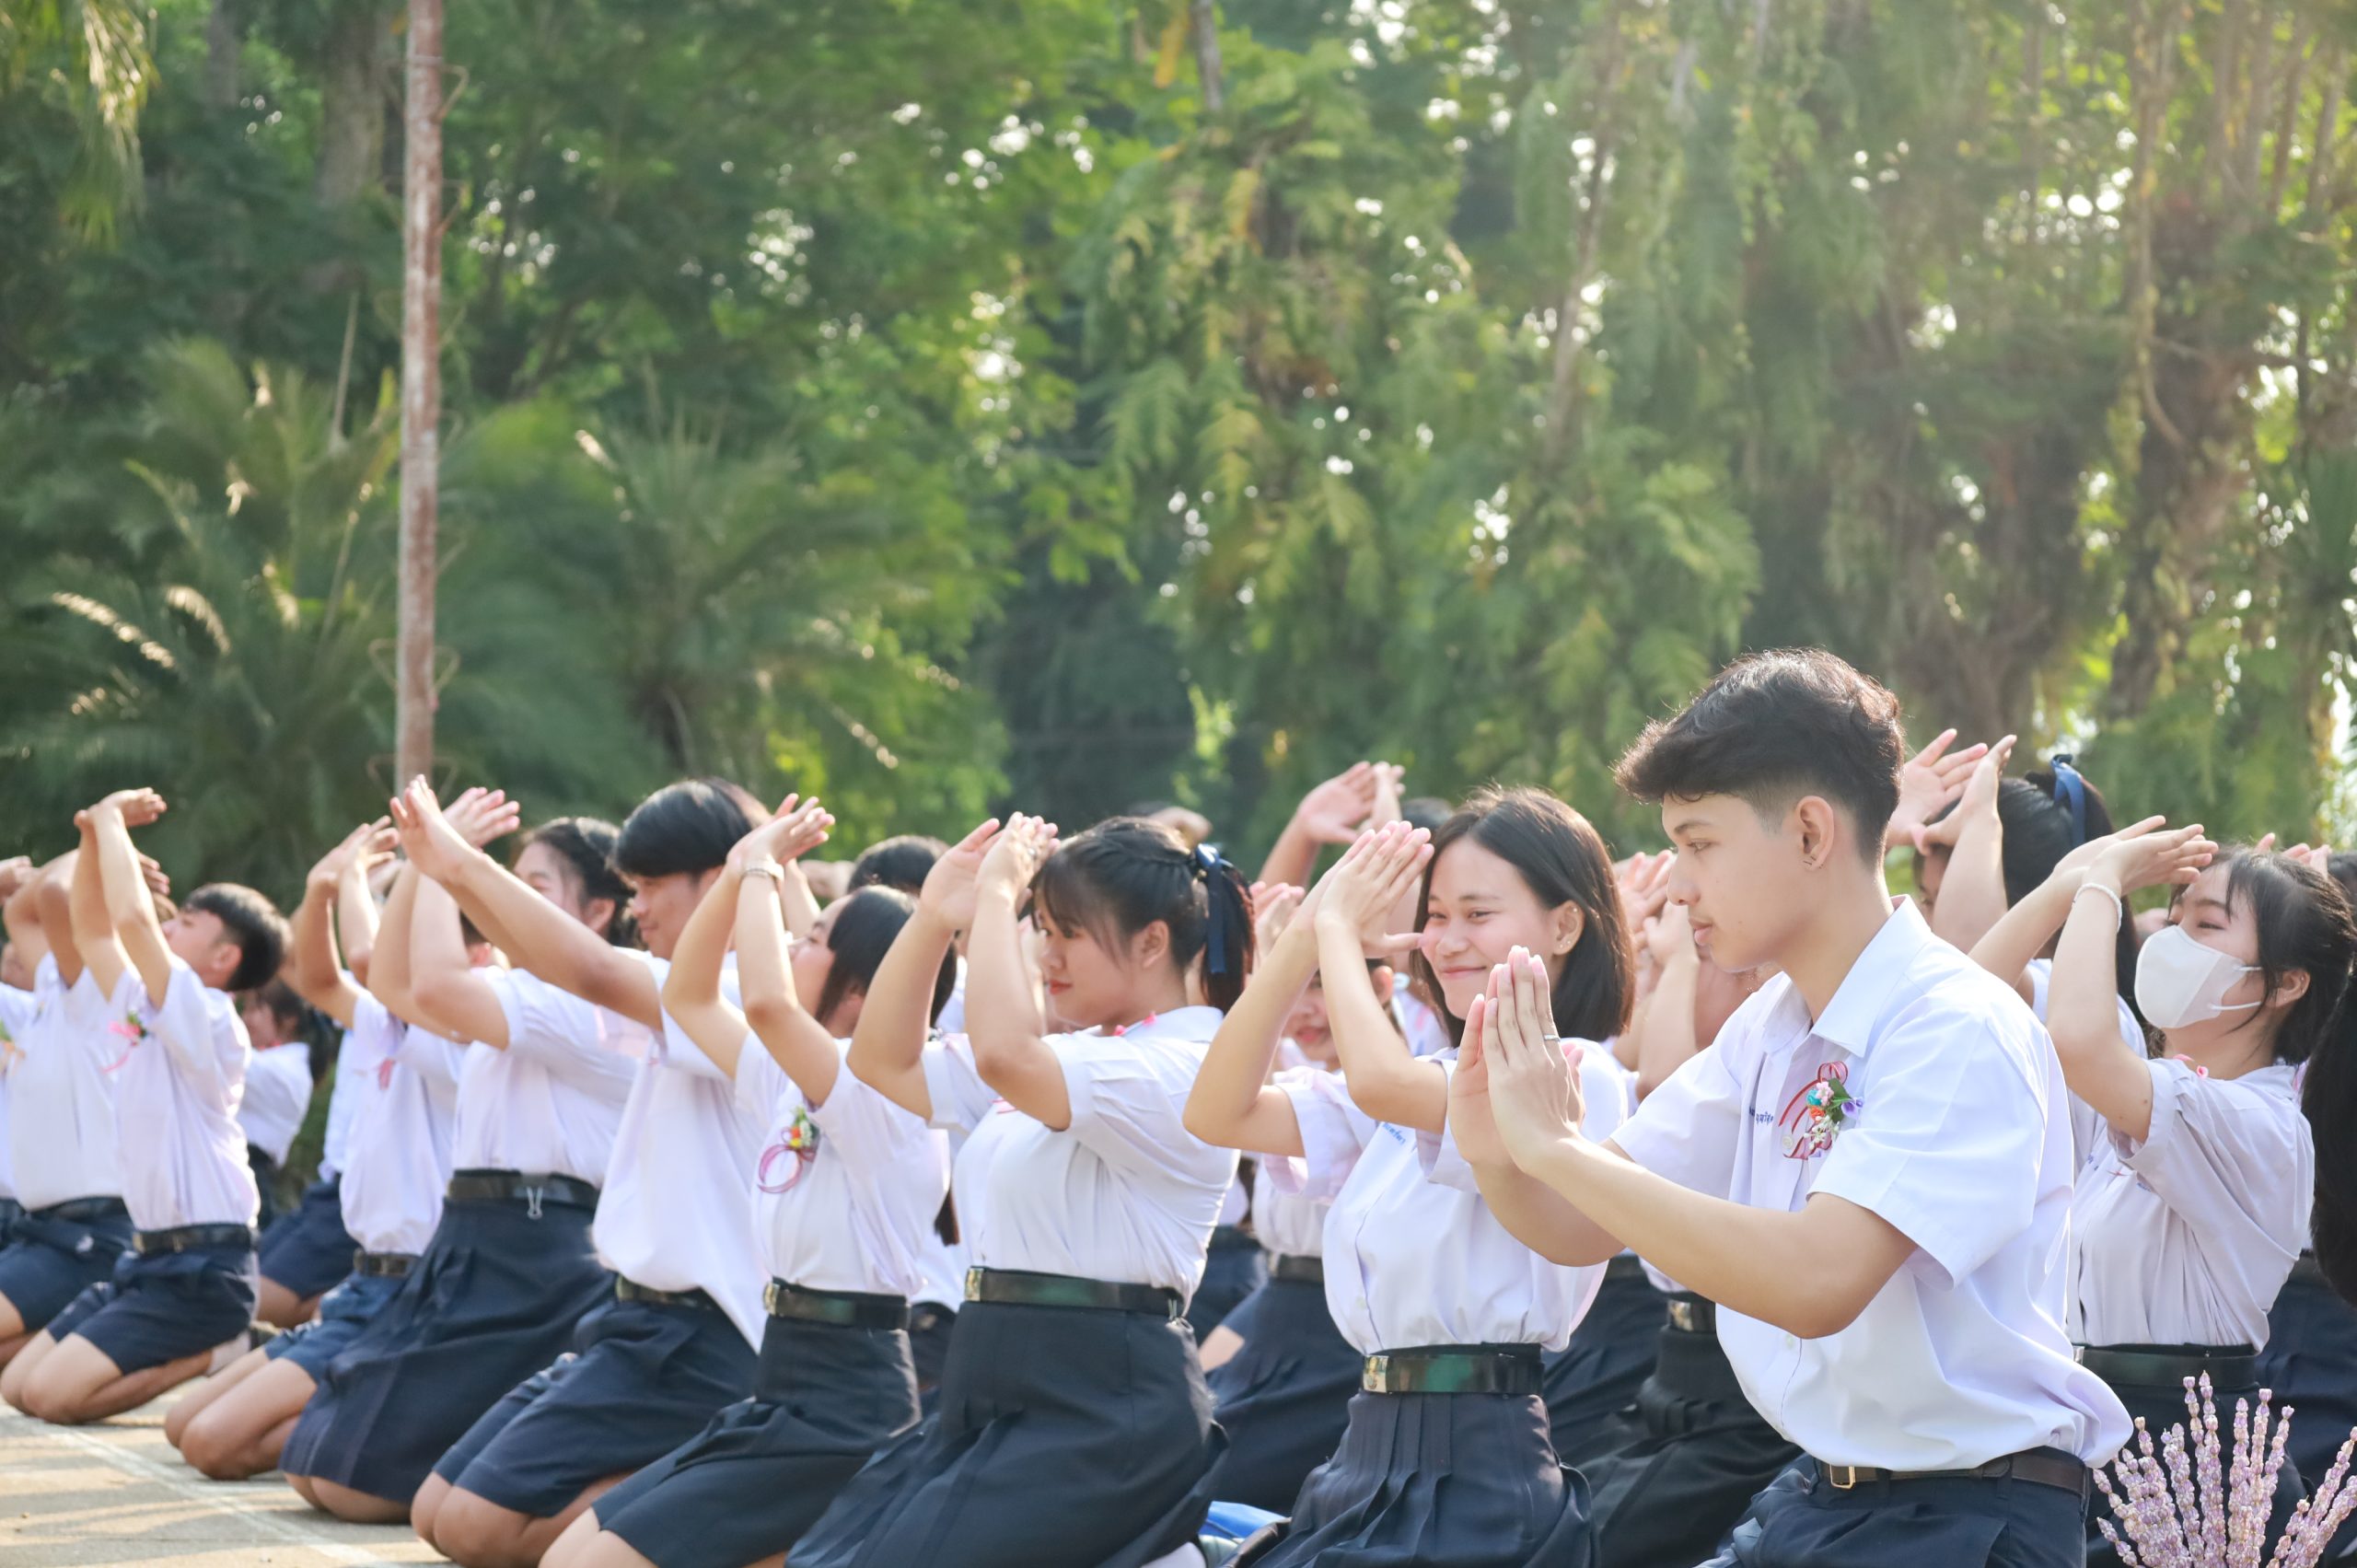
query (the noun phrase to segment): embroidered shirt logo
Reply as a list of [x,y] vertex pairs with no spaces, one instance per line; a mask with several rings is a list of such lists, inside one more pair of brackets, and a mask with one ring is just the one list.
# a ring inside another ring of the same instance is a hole
[[1846,1085],[1846,1064],[1840,1063],[1820,1063],[1817,1078],[1794,1095],[1777,1120],[1783,1132],[1785,1157],[1803,1159],[1817,1157],[1829,1150],[1839,1133],[1852,1124],[1864,1109],[1864,1101],[1852,1094]]

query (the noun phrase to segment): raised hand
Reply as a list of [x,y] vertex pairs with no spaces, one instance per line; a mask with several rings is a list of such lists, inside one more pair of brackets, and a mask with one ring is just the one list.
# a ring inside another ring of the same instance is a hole
[[1936,846],[1954,849],[1970,821],[1995,818],[2005,767],[2016,745],[2016,737],[2009,735],[1987,749],[1971,767],[1956,809],[1942,819],[1915,827],[1910,837],[1919,853]]
[[1498,1128],[1491,1102],[1491,1083],[1485,1039],[1491,1010],[1490,997],[1477,996],[1468,1008],[1456,1064],[1449,1075],[1448,1128],[1462,1158],[1476,1167],[1511,1164],[1511,1156]]
[[1375,774],[1375,791],[1366,819],[1366,825],[1371,828],[1378,828],[1402,819],[1402,785],[1404,768],[1399,765],[1387,762],[1373,763]]
[[1019,900],[1057,843],[1057,826],[1035,816],[1016,812],[982,856],[975,879],[976,898],[985,891],[1004,893]]
[[835,820],[816,796],[805,801],[795,795],[788,795],[770,819],[755,827],[731,849],[728,865],[736,870],[761,860],[793,862],[827,841]]
[[1353,934],[1369,957],[1398,956],[1416,947],[1416,935],[1387,931],[1393,911],[1414,888],[1432,854],[1429,831],[1401,821],[1360,835],[1345,856],[1322,878],[1314,895],[1318,929],[1336,928]]
[[2199,823],[2179,829],[2117,839],[2098,855],[2087,874],[2087,880],[2126,895],[2147,887],[2190,885],[2215,856],[2218,846],[2205,838]]
[[14,855],[0,860],[0,902],[13,896],[33,877],[34,865],[28,855]]
[[443,811],[434,792],[424,777],[418,777],[389,802],[389,811],[406,856],[421,874],[446,883],[456,878],[470,848]]
[[988,819],[938,858],[923,882],[920,896],[920,906],[954,930],[968,930],[974,921],[978,874],[989,849],[1002,830],[998,819]]
[[1935,815],[1964,794],[1972,768],[1989,749],[1985,744],[1977,744],[1950,754],[1948,750],[1957,734],[1953,728],[1944,731],[1901,767],[1899,800],[1887,830],[1892,842],[1914,842],[1915,830],[1929,824]]
[[1665,968],[1680,956],[1694,956],[1695,952],[1689,914],[1684,905],[1669,904],[1646,923],[1644,935],[1645,948],[1656,965]]
[[1306,889],[1287,884],[1253,883],[1248,892],[1254,921],[1257,963],[1265,966],[1285,930],[1294,924],[1306,899]]
[[1295,808],[1295,820],[1315,842],[1324,843],[1351,843],[1374,809],[1378,785],[1376,763],[1362,761],[1309,791]]
[[2101,856],[2117,844],[2144,837],[2165,826],[2165,816],[2156,814],[2118,830],[2113,833],[2091,839],[2073,850],[2059,862],[2049,879],[2059,879],[2068,876],[2084,877]]
[[480,848],[520,826],[520,806],[507,798],[503,791],[478,786],[468,789],[442,811],[444,816],[461,839],[471,847]]
[[1675,851],[1664,851],[1655,854],[1638,854],[1629,858],[1615,870],[1621,895],[1624,921],[1633,938],[1643,931],[1647,924],[1667,903],[1670,873],[1675,861]]
[[355,827],[309,869],[306,877],[306,887],[331,892],[355,860],[374,851],[389,851],[397,840],[387,817]]
[[1526,1166],[1547,1148],[1577,1135],[1585,1108],[1575,1063],[1559,1038],[1551,1016],[1551,988],[1543,961],[1516,947],[1506,962],[1492,970],[1485,1039],[1491,1104],[1506,1152]]
[[147,825],[161,817],[168,807],[162,795],[151,788],[140,787],[113,792],[101,799],[91,810],[95,812],[114,812],[121,816],[126,827],[136,828]]

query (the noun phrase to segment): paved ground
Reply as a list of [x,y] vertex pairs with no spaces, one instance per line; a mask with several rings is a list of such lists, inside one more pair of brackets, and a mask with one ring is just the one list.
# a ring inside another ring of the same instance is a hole
[[49,1428],[0,1406],[0,1566],[17,1568],[87,1568],[91,1565],[184,1564],[212,1568],[269,1563],[273,1568],[324,1568],[328,1565],[439,1562],[439,1559],[404,1527],[349,1526],[308,1509],[277,1475],[244,1483],[207,1482],[180,1463],[162,1434],[166,1400],[113,1421],[81,1429]]

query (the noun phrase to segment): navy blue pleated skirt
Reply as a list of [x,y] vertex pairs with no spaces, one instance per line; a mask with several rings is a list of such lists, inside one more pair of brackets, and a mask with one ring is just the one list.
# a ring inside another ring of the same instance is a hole
[[[2309,1260],[2304,1260],[2282,1288],[2270,1313],[2270,1336],[2259,1357],[2259,1382],[2274,1391],[2277,1406],[2295,1409],[2286,1452],[2311,1485],[2322,1480],[2357,1421],[2357,1308],[2333,1293]],[[2357,1516],[2351,1517],[2336,1535],[2327,1562],[2357,1559]]]
[[1610,1449],[1579,1467],[1590,1484],[1599,1561],[1606,1568],[1689,1568],[1710,1557],[1759,1493],[1800,1456],[1799,1450],[1762,1419],[1745,1395],[1714,1334],[1663,1327],[1658,1337],[1655,1369],[1641,1385],[1634,1411],[1615,1421]]
[[1215,1481],[1219,1498],[1280,1513],[1289,1510],[1306,1476],[1334,1455],[1347,1426],[1351,1401],[1357,1395],[1364,1359],[1333,1325],[1321,1283],[1270,1279],[1230,1316],[1226,1325],[1245,1341],[1233,1358],[1205,1375],[1217,1403],[1214,1414],[1230,1445]]
[[264,1229],[260,1247],[260,1272],[264,1279],[275,1282],[298,1298],[318,1296],[338,1285],[352,1272],[357,1244],[344,1227],[341,1205],[340,1178],[318,1179],[304,1191],[298,1204]]
[[596,1258],[588,1208],[546,1201],[536,1218],[522,1201],[448,1201],[432,1240],[401,1290],[352,1344],[334,1360],[286,1441],[281,1469],[396,1502],[408,1503],[446,1450],[502,1397],[568,1350],[582,1318],[612,1298],[613,1277]]
[[27,1332],[40,1332],[89,1287],[111,1280],[117,1260],[127,1253],[134,1232],[132,1221],[118,1201],[105,1205],[110,1213],[89,1213],[81,1220],[68,1219],[57,1211],[59,1207],[93,1207],[87,1202],[20,1213],[9,1230],[9,1242],[0,1252],[0,1292],[15,1308]]
[[2028,1481],[1962,1480],[1870,1485],[1840,1492],[1818,1481],[1814,1459],[1802,1458],[1753,1501],[1725,1550],[1705,1568],[2080,1568],[2084,1548],[2081,1503],[2077,1494]]
[[1595,1562],[1585,1483],[1577,1471],[1562,1467],[1551,1446],[1546,1406],[1538,1397],[1483,1394],[1361,1394],[1353,1398],[1346,1432],[1335,1456],[1307,1479],[1292,1506],[1290,1521],[1256,1538],[1236,1562],[1242,1568],[1588,1568]]
[[1548,1405],[1553,1440],[1560,1460],[1577,1469],[1611,1449],[1620,1439],[1614,1418],[1635,1406],[1638,1389],[1654,1368],[1667,1300],[1653,1284],[1633,1258],[1614,1259],[1595,1300],[1564,1348],[1545,1357],[1542,1394]]
[[795,1568],[888,1568],[956,1563],[960,1568],[1134,1568],[1196,1539],[1211,1500],[1210,1476],[1224,1444],[1186,1324],[1146,1313],[969,1301],[958,1315],[936,1415],[883,1448],[847,1485],[788,1557]]
[[699,1434],[606,1493],[592,1507],[600,1527],[662,1568],[738,1568],[793,1547],[879,1447],[917,1426],[918,1400],[908,1337],[905,1333],[772,1318],[765,1330],[754,1397],[721,1411]]

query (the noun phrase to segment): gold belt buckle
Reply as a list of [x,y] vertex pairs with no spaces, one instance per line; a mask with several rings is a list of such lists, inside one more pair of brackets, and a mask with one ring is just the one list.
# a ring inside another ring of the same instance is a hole
[[1380,1393],[1388,1393],[1389,1356],[1384,1353],[1374,1353],[1366,1356],[1363,1365],[1362,1383],[1363,1390]]
[[1855,1488],[1859,1483],[1859,1474],[1857,1467],[1848,1466],[1824,1466],[1823,1473],[1829,1484],[1836,1491],[1847,1492]]
[[983,1271],[981,1266],[972,1266],[968,1270],[965,1279],[965,1299],[977,1302],[982,1298],[981,1294]]
[[1698,1332],[1694,1304],[1689,1301],[1673,1299],[1667,1304],[1669,1319],[1672,1325],[1682,1332]]

